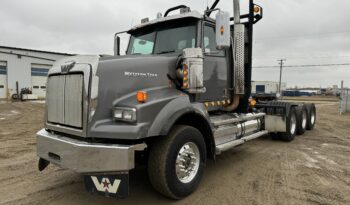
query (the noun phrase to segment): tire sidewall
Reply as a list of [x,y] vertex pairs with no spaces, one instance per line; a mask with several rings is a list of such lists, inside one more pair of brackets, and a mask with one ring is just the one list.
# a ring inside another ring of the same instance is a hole
[[[308,118],[307,108],[303,105],[302,105],[298,107],[297,108],[297,131],[296,133],[300,135],[304,134],[306,130]],[[306,116],[306,122],[305,127],[302,126],[303,116],[304,112]]]
[[[287,132],[283,134],[282,138],[284,141],[288,141],[289,142],[294,140],[296,134],[297,128],[297,119],[298,121],[297,116],[296,109],[295,107],[291,107],[290,110],[289,114],[287,118],[286,131]],[[292,132],[291,134],[291,122],[292,116],[294,116],[296,120],[296,127],[293,134]]]
[[[308,104],[306,105],[307,109],[307,124],[306,128],[307,130],[311,130],[315,127],[314,126],[316,123],[317,118],[316,113],[316,108],[314,104]],[[314,118],[314,123],[311,122],[311,117],[313,113],[315,120]]]
[[[206,146],[203,137],[199,131],[194,128],[190,127],[186,127],[176,134],[176,136],[173,141],[172,146],[170,146],[167,154],[166,173],[166,180],[169,188],[175,197],[180,198],[184,197],[192,193],[198,186],[201,180],[206,162]],[[192,142],[198,147],[200,154],[200,164],[196,176],[188,183],[182,183],[178,178],[176,174],[176,159],[179,152],[182,146],[188,142]]]

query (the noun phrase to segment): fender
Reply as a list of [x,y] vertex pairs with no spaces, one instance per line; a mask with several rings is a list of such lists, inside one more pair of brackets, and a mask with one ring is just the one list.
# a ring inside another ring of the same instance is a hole
[[[202,103],[191,103],[188,94],[182,92],[172,87],[166,86],[162,87],[159,87],[144,89],[148,94],[148,99],[146,103],[138,103],[135,97],[136,93],[132,92],[127,95],[120,97],[113,102],[113,107],[129,107],[136,108],[137,112],[137,123],[128,123],[115,121],[109,115],[97,120],[91,125],[90,134],[91,137],[100,138],[125,139],[130,140],[142,139],[151,137],[167,135],[170,130],[177,120],[182,116],[189,113],[194,113],[210,125],[209,116],[205,107]],[[213,129],[210,126],[210,131]]]
[[215,159],[215,142],[213,134],[213,126],[211,125],[209,115],[206,109],[202,103],[190,103],[189,98],[177,98],[170,102],[161,110],[152,124],[149,131],[148,136],[166,136],[177,122],[179,120],[186,120],[189,116],[195,120],[196,124],[190,126],[194,126],[202,132],[207,145],[208,157]]
[[204,106],[200,103],[194,103],[192,104],[189,100],[188,96],[182,98],[177,98],[168,103],[159,113],[152,124],[149,131],[148,136],[154,136],[167,135],[172,127],[178,119],[186,114],[193,113],[198,115],[202,117],[208,124],[212,130],[210,122],[209,115]]
[[146,103],[141,104],[133,100],[135,97],[134,93],[121,98],[114,102],[114,106],[127,107],[133,107],[137,109],[137,113],[138,123],[149,123],[149,127],[148,132],[144,134],[144,137],[150,137],[163,135],[167,135],[173,124],[184,114],[193,112],[203,117],[210,125],[209,115],[205,107],[202,103],[191,103],[188,94],[171,87],[158,87],[143,90],[148,93],[149,98]]

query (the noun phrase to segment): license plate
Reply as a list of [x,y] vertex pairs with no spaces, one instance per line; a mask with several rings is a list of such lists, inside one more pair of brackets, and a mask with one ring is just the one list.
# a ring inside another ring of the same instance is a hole
[[129,191],[129,175],[127,174],[119,174],[117,175],[98,175],[84,176],[84,180],[85,186],[88,192],[93,193],[97,193],[97,194],[109,197],[124,198],[128,197]]

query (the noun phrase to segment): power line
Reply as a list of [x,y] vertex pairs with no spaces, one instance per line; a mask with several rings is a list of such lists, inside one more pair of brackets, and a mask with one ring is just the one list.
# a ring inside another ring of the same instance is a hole
[[260,38],[254,39],[258,41],[265,40],[269,40],[286,39],[291,39],[308,38],[322,38],[327,37],[331,35],[338,34],[345,34],[350,33],[350,31],[345,31],[341,32],[335,32],[323,33],[305,34],[302,36],[276,36],[272,37]]
[[[339,66],[346,66],[350,65],[350,63],[343,63],[341,64],[322,64],[306,65],[294,65],[282,66],[285,68],[292,68],[309,67],[322,67]],[[253,68],[280,68],[280,66],[253,66]]]
[[[289,58],[294,59],[311,59],[328,58],[350,58],[350,55],[339,55],[337,56],[288,56],[288,60]],[[268,60],[278,58],[278,56],[256,56],[252,59],[260,59],[258,60],[264,59]],[[288,55],[283,55],[286,56]]]

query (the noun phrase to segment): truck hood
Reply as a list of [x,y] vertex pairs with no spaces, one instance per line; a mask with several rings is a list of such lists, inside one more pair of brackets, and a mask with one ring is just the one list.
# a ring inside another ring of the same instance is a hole
[[[135,96],[136,92],[142,90],[156,89],[160,87],[164,87],[169,86],[169,80],[166,74],[175,75],[175,71],[177,56],[172,56],[160,55],[156,56],[152,55],[153,56],[128,56],[100,58],[96,74],[99,79],[97,105],[94,120],[110,118],[111,116],[111,111],[114,106],[128,106],[118,103],[123,98],[131,95]],[[134,97],[135,102],[130,102],[130,104],[136,103],[136,97]]]
[[[98,56],[73,56],[56,61],[49,73],[49,77],[50,85],[47,90],[48,93],[55,93],[51,99],[52,107],[51,112],[55,117],[59,111],[61,113],[60,117],[53,123],[46,123],[46,127],[61,132],[68,132],[73,135],[85,137],[96,137],[103,138],[115,132],[115,124],[119,125],[118,129],[120,132],[122,122],[117,122],[113,120],[113,107],[129,107],[139,109],[146,106],[152,111],[157,112],[170,100],[183,95],[182,92],[171,86],[167,75],[175,76],[175,71],[177,56],[160,55],[156,56],[151,56],[125,56],[121,57],[117,56],[101,58]],[[82,129],[70,129],[54,124],[62,122],[69,127],[71,122],[66,122],[64,117],[61,112],[66,113],[65,106],[75,109],[82,109],[82,119],[73,119],[77,122],[82,122]],[[55,77],[51,83],[50,79],[51,76],[71,75],[82,74],[82,104],[79,103],[79,91],[80,83],[74,84],[70,77],[68,82],[66,77]],[[149,102],[142,104],[138,103],[136,97],[136,91],[145,90],[149,93]],[[138,129],[143,128],[150,120],[149,119],[138,122]],[[97,132],[101,126],[105,126],[104,132]],[[46,108],[45,122],[48,122],[48,111]],[[66,89],[66,82],[70,83],[71,88]],[[154,117],[157,113],[146,112]],[[143,119],[141,114],[138,119]]]

